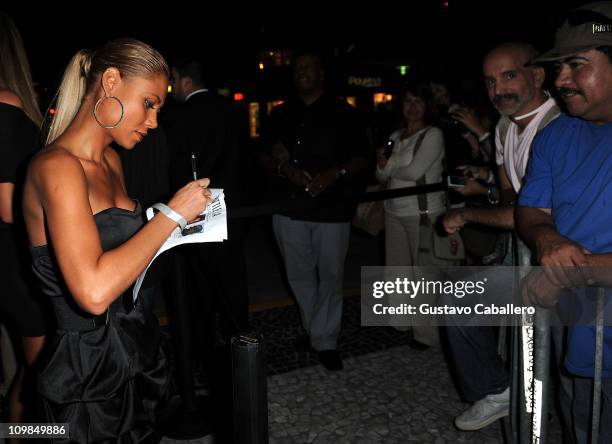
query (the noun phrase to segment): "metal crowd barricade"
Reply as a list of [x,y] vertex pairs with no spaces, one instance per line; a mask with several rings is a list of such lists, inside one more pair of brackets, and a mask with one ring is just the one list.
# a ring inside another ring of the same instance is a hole
[[[522,326],[511,326],[510,369],[510,414],[508,419],[504,421],[506,442],[515,443],[525,443],[532,442],[531,436],[534,428],[533,417],[533,398],[534,336],[533,319],[526,319],[524,316]],[[531,264],[531,251],[514,235],[511,243],[513,248],[509,252],[513,257],[513,263],[518,266]],[[521,268],[519,274],[515,276],[515,289],[520,285],[520,281],[524,276],[526,269]],[[500,339],[500,352],[503,345]]]
[[604,288],[598,288],[597,299],[596,337],[595,364],[594,382],[593,385],[592,419],[591,442],[597,444],[599,435],[601,396],[602,375],[603,365],[603,341],[604,319]]
[[532,391],[533,397],[532,443],[546,443],[548,434],[548,424],[550,376],[550,360],[551,340],[550,313],[548,309],[538,308],[535,315],[534,338],[534,354],[533,358],[534,372]]
[[[519,417],[511,423],[518,424],[518,442],[523,443],[543,444],[547,443],[549,402],[551,337],[550,332],[550,314],[548,309],[538,307],[532,319],[524,317],[521,327],[514,327],[514,337],[519,347],[513,347],[513,360],[518,360],[518,365],[512,365],[513,371],[520,370],[520,375],[511,379],[514,383],[518,383],[517,391],[518,395],[511,398],[518,405],[512,406],[511,411]],[[527,272],[527,267],[531,265],[531,251],[519,240],[515,238],[517,264],[521,267],[518,278],[522,279]]]
[[[548,419],[550,396],[550,364],[551,342],[550,309],[537,308],[533,322],[525,319],[522,327],[513,327],[514,332],[513,337],[520,347],[512,347],[512,371],[521,371],[521,375],[512,375],[512,385],[518,384],[511,396],[511,419],[512,435],[517,443],[546,444],[548,435]],[[598,444],[599,436],[603,355],[604,305],[604,288],[597,288],[595,368],[593,387],[592,418],[590,443]],[[531,262],[531,251],[519,240],[518,245],[518,266],[528,266]],[[533,354],[526,353],[532,346]],[[529,368],[533,369],[533,378],[530,374]]]

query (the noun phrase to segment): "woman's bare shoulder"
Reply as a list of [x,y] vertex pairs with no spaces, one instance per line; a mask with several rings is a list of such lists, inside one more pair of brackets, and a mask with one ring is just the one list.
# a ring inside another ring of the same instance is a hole
[[0,103],[3,103],[14,106],[18,108],[23,109],[24,106],[22,101],[19,96],[10,90],[6,89],[0,88]]
[[50,177],[57,179],[67,178],[75,175],[80,178],[84,177],[84,173],[83,168],[78,158],[64,148],[58,145],[52,144],[36,154],[32,159],[29,166],[30,174],[34,179],[44,179]]

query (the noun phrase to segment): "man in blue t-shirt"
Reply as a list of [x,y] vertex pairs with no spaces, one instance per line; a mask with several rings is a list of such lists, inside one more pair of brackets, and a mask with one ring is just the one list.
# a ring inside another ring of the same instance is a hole
[[[520,196],[517,214],[517,227],[523,239],[535,249],[539,263],[549,269],[541,278],[548,280],[549,288],[558,289],[586,286],[586,280],[578,270],[585,267],[612,267],[612,206],[608,204],[612,189],[612,1],[587,4],[572,12],[562,27],[557,31],[554,49],[535,59],[535,62],[554,62],[557,74],[555,85],[571,117],[562,115],[546,127],[535,141],[528,170]],[[569,328],[565,364],[567,370],[574,375],[575,395],[573,409],[577,442],[589,442],[590,419],[595,358],[595,327],[582,325]],[[602,395],[602,413],[599,442],[612,443],[612,328],[606,327],[604,331],[604,352]],[[534,280],[527,292],[533,302],[543,305],[555,304],[561,291],[541,291]],[[574,302],[592,310],[593,302],[582,289]]]

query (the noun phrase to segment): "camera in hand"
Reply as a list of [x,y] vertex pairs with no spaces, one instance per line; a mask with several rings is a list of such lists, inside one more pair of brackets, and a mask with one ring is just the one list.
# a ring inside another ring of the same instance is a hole
[[458,105],[454,104],[449,106],[445,113],[442,114],[439,119],[439,124],[444,127],[457,131],[461,134],[469,133],[469,129],[461,122],[453,118],[452,115],[453,113],[462,108]]
[[461,122],[457,120],[451,118],[450,121],[451,126],[462,134],[468,133],[469,131],[467,127]]
[[395,142],[391,139],[388,139],[384,148],[384,155],[386,159],[389,159],[391,157],[393,150]]
[[464,176],[458,176],[451,175],[447,176],[447,184],[449,188],[460,188],[466,185],[467,183],[468,178]]

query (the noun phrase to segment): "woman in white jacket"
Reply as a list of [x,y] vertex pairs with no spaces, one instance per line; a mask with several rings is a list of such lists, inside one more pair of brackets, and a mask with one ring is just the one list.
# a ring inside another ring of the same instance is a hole
[[[424,177],[426,185],[441,182],[444,166],[444,155],[445,151],[443,133],[439,128],[431,126],[432,94],[427,83],[417,83],[406,86],[400,97],[403,122],[402,127],[389,136],[393,149],[388,159],[383,148],[377,151],[377,181],[387,184],[387,189],[391,189],[416,186],[418,180]],[[413,266],[450,265],[447,261],[438,259],[433,256],[431,228],[438,216],[446,211],[444,191],[426,194],[429,223],[422,219],[417,195],[385,200],[386,266]],[[437,329],[430,327],[413,327],[414,339],[420,344],[431,346],[438,345]]]

